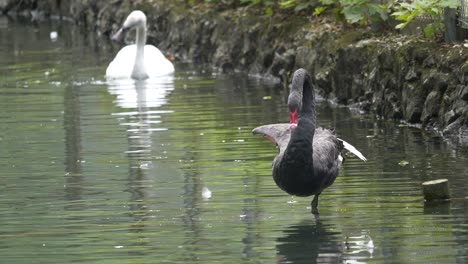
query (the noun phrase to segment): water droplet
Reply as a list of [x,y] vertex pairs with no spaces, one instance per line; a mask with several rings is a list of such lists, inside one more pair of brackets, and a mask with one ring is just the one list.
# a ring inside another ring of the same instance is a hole
[[212,193],[207,187],[203,187],[202,190],[202,198],[205,200],[207,200],[211,198],[212,197]]
[[58,33],[55,31],[50,32],[50,36],[49,34],[51,41],[55,42],[53,41],[56,41],[58,38]]
[[403,160],[399,162],[398,165],[402,166],[403,167],[409,164],[409,162],[405,160]]

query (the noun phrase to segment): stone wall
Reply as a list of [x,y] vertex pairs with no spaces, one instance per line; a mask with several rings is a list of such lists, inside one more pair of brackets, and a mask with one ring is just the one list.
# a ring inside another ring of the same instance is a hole
[[208,8],[189,9],[183,1],[161,0],[106,1],[94,0],[0,0],[0,10],[9,14],[29,15],[33,9],[36,17],[66,17],[104,36],[116,31],[128,13],[135,8],[147,13],[149,31],[148,42],[173,53],[178,59],[217,68],[225,72],[240,71],[281,81],[286,86],[293,71],[301,66],[311,72],[323,96],[367,113],[375,114],[388,119],[396,119],[440,133],[459,144],[468,145],[468,50],[462,43],[450,44],[436,43],[406,36],[388,34],[378,37],[364,29],[346,28],[324,18],[316,19],[299,16],[278,16],[268,17],[257,14],[251,9],[244,8],[233,10],[215,10]]

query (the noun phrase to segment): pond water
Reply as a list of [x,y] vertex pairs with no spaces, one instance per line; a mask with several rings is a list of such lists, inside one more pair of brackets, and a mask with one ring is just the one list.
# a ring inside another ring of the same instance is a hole
[[[250,133],[258,125],[288,121],[286,105],[287,92],[275,86],[241,74],[221,75],[192,65],[176,64],[176,76],[140,83],[128,82],[108,83],[104,77],[106,66],[120,48],[92,34],[86,34],[78,28],[58,22],[36,25],[14,22],[0,16],[0,255],[3,263],[238,263],[466,263],[468,253],[468,150],[455,146],[432,134],[392,122],[352,113],[346,108],[330,106],[327,102],[321,102],[318,109],[320,125],[336,128],[338,134],[361,150],[369,158],[367,164],[349,156],[336,183],[321,195],[319,219],[310,214],[310,198],[291,197],[277,188],[271,176],[271,162],[277,151],[272,144]],[[421,182],[440,178],[449,178],[453,201],[427,206],[422,197]],[[57,40],[50,39],[50,31],[58,31]]]

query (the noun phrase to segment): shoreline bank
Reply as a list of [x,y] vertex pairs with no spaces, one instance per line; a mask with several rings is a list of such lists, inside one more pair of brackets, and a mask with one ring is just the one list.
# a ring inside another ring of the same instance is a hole
[[2,0],[0,4],[0,9],[3,13],[28,16],[34,19],[61,18],[69,18],[79,25],[99,35],[109,35],[117,29],[131,10],[140,9],[148,15],[148,42],[174,54],[179,60],[216,68],[225,73],[240,71],[256,76],[276,79],[286,86],[289,82],[292,74],[296,68],[305,68],[312,74],[322,97],[366,113],[374,114],[387,119],[400,120],[405,123],[438,133],[459,145],[468,146],[468,49],[462,43],[442,44],[413,37],[394,34],[380,35],[361,28],[347,28],[326,18],[276,15],[269,17],[258,14],[248,8],[217,10],[206,8],[189,8],[183,4],[179,5],[173,1],[110,1]]

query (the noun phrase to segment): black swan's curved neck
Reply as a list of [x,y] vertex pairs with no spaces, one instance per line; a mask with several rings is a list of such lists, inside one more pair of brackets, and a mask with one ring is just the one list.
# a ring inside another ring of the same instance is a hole
[[[288,100],[288,105],[290,112],[296,111],[299,115],[299,119],[297,124],[297,128],[303,128],[308,132],[307,134],[313,135],[316,125],[315,100],[315,96],[312,81],[310,76],[307,71],[303,69],[299,69],[293,75],[291,91]],[[303,130],[304,129],[299,129],[298,133]]]
[[280,178],[284,177],[288,178],[292,175],[304,179],[309,178],[314,172],[313,165],[313,139],[315,132],[316,121],[315,116],[315,108],[313,87],[310,75],[303,69],[299,69],[293,75],[291,91],[288,100],[288,107],[292,117],[299,115],[298,121],[292,122],[292,130],[289,142],[283,154],[274,174],[275,177]]

